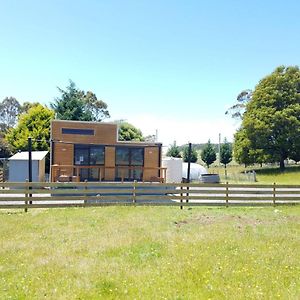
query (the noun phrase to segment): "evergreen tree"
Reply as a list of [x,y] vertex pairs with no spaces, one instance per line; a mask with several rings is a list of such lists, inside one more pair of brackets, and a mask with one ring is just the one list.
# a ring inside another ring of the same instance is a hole
[[170,146],[166,154],[168,157],[181,158],[181,156],[179,148],[174,141],[174,144]]
[[210,139],[207,144],[205,146],[201,153],[201,158],[206,164],[208,168],[216,159],[216,152],[214,148],[211,144]]
[[[195,163],[196,163],[198,159],[198,154],[197,152],[193,147],[191,153],[191,158],[190,162]],[[183,160],[184,162],[188,162],[189,147],[187,146],[185,146],[183,152]]]

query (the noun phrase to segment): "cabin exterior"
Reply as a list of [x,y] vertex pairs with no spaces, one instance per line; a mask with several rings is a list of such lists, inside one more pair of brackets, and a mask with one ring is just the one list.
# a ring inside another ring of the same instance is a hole
[[77,182],[82,181],[138,181],[163,182],[165,178],[166,168],[161,168],[161,143],[131,142],[118,141],[118,126],[114,123],[107,123],[59,120],[53,120],[51,124],[51,182],[62,181],[66,182],[73,181]]

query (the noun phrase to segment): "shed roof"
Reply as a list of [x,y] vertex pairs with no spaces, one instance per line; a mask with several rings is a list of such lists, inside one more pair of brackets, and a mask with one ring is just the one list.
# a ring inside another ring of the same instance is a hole
[[[8,159],[10,160],[28,160],[29,158],[28,150],[23,152],[19,152],[14,155],[13,156]],[[39,160],[37,161],[44,159],[45,156],[47,155],[48,151],[32,151],[32,160]]]

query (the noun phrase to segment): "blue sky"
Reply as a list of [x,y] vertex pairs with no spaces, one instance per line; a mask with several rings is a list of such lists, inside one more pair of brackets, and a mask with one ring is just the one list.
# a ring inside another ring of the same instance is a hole
[[237,124],[224,115],[226,108],[233,104],[238,93],[243,89],[255,87],[259,80],[279,65],[299,65],[300,33],[300,1],[241,1],[236,0],[218,1],[137,1],[72,0],[32,1],[0,0],[0,100],[7,96],[14,96],[20,101],[38,101],[47,105],[58,95],[57,86],[65,87],[71,78],[81,89],[94,91],[97,96],[107,102],[112,118],[108,120],[125,119],[142,129],[145,134],[155,133],[158,128],[159,138],[166,145],[176,140],[178,144],[189,142],[206,142],[208,138],[217,142],[219,132],[231,140]]

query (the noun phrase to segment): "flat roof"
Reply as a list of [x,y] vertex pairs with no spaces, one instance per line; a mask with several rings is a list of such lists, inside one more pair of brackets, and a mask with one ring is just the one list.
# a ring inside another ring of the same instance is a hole
[[[25,152],[19,152],[14,155],[13,156],[8,159],[10,160],[28,160],[29,158],[29,152],[27,151],[23,151]],[[44,158],[48,153],[48,151],[32,151],[32,160],[39,160],[37,161],[44,159]]]
[[111,125],[118,126],[118,123],[114,122],[107,122],[87,121],[71,120],[66,120],[55,119],[51,120],[51,123],[55,122],[59,122],[66,123],[64,122],[77,124],[79,123],[82,123],[96,125]]

